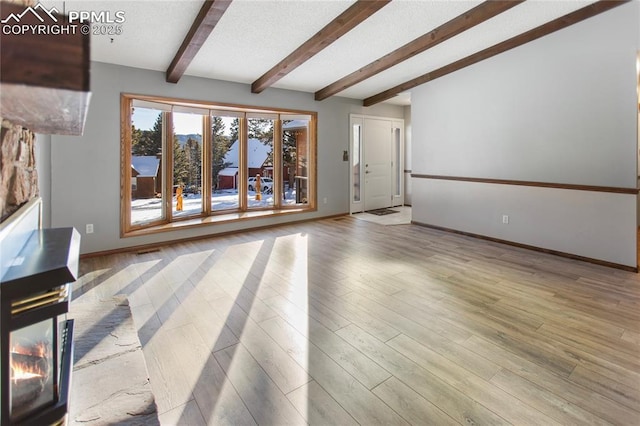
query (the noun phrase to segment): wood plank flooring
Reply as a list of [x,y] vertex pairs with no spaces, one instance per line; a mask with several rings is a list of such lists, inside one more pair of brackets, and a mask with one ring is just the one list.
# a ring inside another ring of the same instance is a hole
[[513,424],[640,425],[640,275],[411,225],[383,226],[346,217],[256,231],[164,247],[160,251],[138,255],[131,253],[82,260],[80,280],[75,284],[75,299],[109,298],[116,294],[128,295],[143,349],[162,425],[284,425],[288,424],[385,425]]

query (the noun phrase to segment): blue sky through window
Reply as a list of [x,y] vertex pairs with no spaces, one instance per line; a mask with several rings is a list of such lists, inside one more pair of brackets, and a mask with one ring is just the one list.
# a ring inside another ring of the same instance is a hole
[[[190,134],[194,133],[194,129],[201,129],[202,125],[202,116],[195,114],[175,114],[173,120],[175,134]],[[144,108],[135,108],[132,117],[132,123],[137,129],[144,130],[151,130],[158,116],[162,112],[159,110]],[[230,129],[233,118],[229,117],[222,117],[225,128],[224,135],[230,135]]]

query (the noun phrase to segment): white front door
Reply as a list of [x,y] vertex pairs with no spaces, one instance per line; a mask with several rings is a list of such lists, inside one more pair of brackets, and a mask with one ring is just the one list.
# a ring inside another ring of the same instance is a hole
[[352,114],[350,118],[350,198],[350,212],[355,213],[382,208],[403,205],[404,201],[403,193],[404,187],[403,177],[404,153],[404,122],[400,119],[385,118]]
[[389,207],[391,207],[392,177],[391,173],[392,169],[392,142],[391,121],[383,119],[365,118],[363,129],[364,153],[364,199],[365,203],[364,208],[365,211]]

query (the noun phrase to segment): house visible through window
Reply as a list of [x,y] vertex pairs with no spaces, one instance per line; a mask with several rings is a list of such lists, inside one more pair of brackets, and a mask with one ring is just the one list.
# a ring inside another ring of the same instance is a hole
[[[131,188],[122,194],[122,221],[123,235],[147,228],[167,229],[166,224],[192,220],[187,225],[194,225],[256,217],[266,214],[309,211],[315,208],[315,155],[316,113],[306,112],[230,106],[189,101],[130,95],[122,95],[123,138],[121,143],[125,161],[122,172],[123,188]],[[246,216],[242,212],[262,212]]]

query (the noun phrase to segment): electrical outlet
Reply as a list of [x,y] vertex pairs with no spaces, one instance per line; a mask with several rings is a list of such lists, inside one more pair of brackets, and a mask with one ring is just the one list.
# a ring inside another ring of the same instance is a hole
[[505,224],[509,224],[509,216],[507,215],[503,215],[502,218],[502,223]]
[[92,224],[86,224],[86,234],[90,234],[94,233],[94,225]]
[[323,204],[327,204],[327,197],[324,197],[323,200]]

